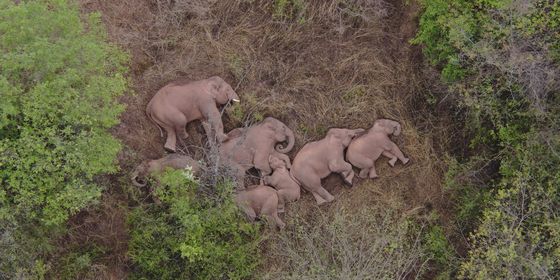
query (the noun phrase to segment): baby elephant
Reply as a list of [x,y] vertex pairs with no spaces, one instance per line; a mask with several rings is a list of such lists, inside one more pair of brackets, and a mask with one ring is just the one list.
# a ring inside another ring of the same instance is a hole
[[143,162],[136,168],[132,174],[131,178],[132,182],[135,186],[142,187],[147,186],[147,177],[156,175],[162,173],[166,168],[177,169],[184,169],[190,167],[195,175],[200,174],[203,169],[201,165],[197,161],[190,157],[186,155],[178,154],[170,154],[162,158],[154,160],[147,160]]
[[281,229],[285,227],[285,223],[278,217],[278,203],[279,199],[276,190],[268,186],[260,185],[258,186],[251,186],[246,189],[248,190],[240,191],[236,194],[235,199],[236,204],[243,210],[249,220],[252,222],[258,217],[266,219],[271,227],[275,226]]
[[294,202],[300,198],[300,187],[298,183],[292,178],[288,169],[285,161],[271,155],[269,158],[269,163],[271,167],[274,170],[271,176],[265,176],[263,179],[264,183],[273,187],[277,190],[279,198],[278,210],[280,213],[284,212],[285,204],[287,202]]
[[334,200],[334,196],[321,186],[321,179],[325,178],[332,173],[340,173],[347,184],[352,185],[352,181],[354,173],[350,164],[344,160],[344,150],[350,143],[352,139],[362,134],[366,130],[362,129],[352,129],[330,128],[324,138],[318,141],[308,143],[299,151],[294,160],[290,171],[294,179],[298,181],[302,187],[311,192],[319,205]]
[[380,119],[375,121],[373,127],[365,134],[353,140],[347,149],[346,158],[351,164],[361,169],[358,177],[365,178],[377,178],[378,176],[376,172],[374,163],[381,155],[390,158],[389,163],[393,167],[398,159],[404,164],[408,163],[409,159],[405,157],[397,145],[389,139],[389,135],[394,134],[392,135],[398,136],[401,131],[401,127],[399,123],[395,121],[387,119]]

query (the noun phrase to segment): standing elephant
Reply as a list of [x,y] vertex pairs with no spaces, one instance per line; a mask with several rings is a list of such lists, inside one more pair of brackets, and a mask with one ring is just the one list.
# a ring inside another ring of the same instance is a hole
[[133,172],[131,178],[132,182],[135,186],[142,187],[147,186],[147,177],[157,175],[163,172],[166,168],[175,169],[180,169],[191,168],[192,172],[196,175],[200,174],[203,168],[199,162],[190,157],[186,155],[178,154],[171,154],[159,159],[143,161]]
[[278,210],[280,213],[284,212],[285,204],[287,202],[294,202],[300,198],[300,187],[298,183],[292,178],[285,162],[277,157],[271,155],[269,158],[270,167],[274,170],[271,176],[265,176],[263,179],[264,183],[273,187],[277,190],[279,198]]
[[251,186],[246,190],[238,192],[235,196],[235,202],[243,211],[249,219],[252,223],[258,216],[267,220],[270,226],[276,226],[282,229],[285,227],[285,223],[278,217],[278,204],[279,198],[277,192],[269,186],[260,185],[258,186]]
[[213,132],[220,143],[228,138],[223,131],[223,125],[217,105],[224,105],[230,101],[239,102],[239,97],[230,85],[217,75],[210,78],[184,84],[172,83],[165,86],[158,91],[147,105],[146,112],[148,116],[158,127],[160,131],[160,135],[163,137],[162,128],[167,132],[167,137],[164,148],[171,152],[176,152],[176,147],[177,135],[182,139],[187,138],[186,126],[188,122],[200,119],[209,139],[214,139]]
[[[228,140],[222,143],[220,147],[220,155],[226,161],[231,161],[240,165],[243,169],[243,173],[249,169],[254,167],[261,172],[261,176],[270,174],[272,170],[269,164],[269,156],[273,155],[286,162],[289,169],[290,165],[290,159],[286,154],[294,147],[295,140],[293,131],[280,121],[272,117],[268,117],[261,122],[253,126],[246,128],[237,128],[228,133]],[[287,142],[286,146],[282,148],[281,142]]]
[[375,121],[373,127],[365,134],[353,140],[349,146],[346,155],[346,159],[353,165],[361,169],[358,177],[365,178],[377,178],[378,176],[375,169],[375,161],[382,155],[389,158],[389,165],[394,166],[397,160],[400,160],[403,164],[407,164],[410,161],[404,155],[397,145],[389,139],[389,135],[399,136],[401,130],[401,126],[397,121],[386,119],[380,119]]
[[333,172],[341,174],[347,184],[352,185],[352,181],[354,173],[350,164],[344,160],[344,150],[350,143],[352,139],[362,134],[366,130],[362,129],[347,129],[333,128],[328,130],[326,137],[318,141],[308,143],[299,151],[294,160],[290,171],[294,179],[298,181],[302,187],[311,192],[319,205],[327,202],[331,202],[335,198],[327,190],[322,187],[321,180]]

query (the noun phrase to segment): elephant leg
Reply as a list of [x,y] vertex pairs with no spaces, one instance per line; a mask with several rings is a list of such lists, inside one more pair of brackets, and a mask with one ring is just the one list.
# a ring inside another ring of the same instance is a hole
[[272,214],[272,218],[274,219],[276,226],[280,229],[284,229],[286,225],[285,224],[280,218],[281,217],[279,217],[277,212],[276,212]]
[[383,151],[382,154],[384,156],[388,158],[389,158],[389,162],[388,162],[391,167],[394,167],[395,164],[398,159],[395,155],[387,151]]
[[409,161],[409,159],[405,157],[401,150],[399,148],[395,143],[391,142],[391,148],[389,152],[396,156],[403,164],[407,164]]
[[326,200],[322,198],[319,194],[313,191],[312,194],[316,200],[317,204],[320,205],[327,202]]
[[261,216],[266,219],[270,226],[272,227],[276,227],[283,228],[285,225],[283,221],[279,218],[278,213],[279,202],[279,198],[275,193],[273,196],[268,198],[265,202],[262,208],[261,212]]
[[208,121],[202,121],[202,128],[204,128],[204,132],[206,132],[206,138],[207,136],[209,143],[210,141],[215,142],[216,136],[214,133],[214,130],[213,132],[212,127]]
[[284,190],[279,190],[281,191],[277,191],[278,195],[278,212],[280,213],[284,213],[285,211],[286,195]]
[[163,127],[167,134],[167,137],[166,142],[164,146],[165,150],[166,150],[173,153],[176,151],[176,141],[177,139],[175,129],[166,125]]
[[374,165],[374,161],[370,158],[360,155],[354,155],[352,158],[352,164],[357,167],[362,169],[358,175],[361,178],[367,178],[370,168]]
[[375,166],[371,166],[373,167],[369,170],[369,178],[373,179],[378,178],[378,176],[376,172]]
[[317,201],[318,205],[320,205],[323,203],[327,202],[331,202],[334,200],[334,196],[331,194],[325,189],[321,186],[319,184],[319,188],[316,191],[317,194],[325,200],[321,203],[318,202],[320,201]]
[[364,179],[368,177],[370,175],[368,175],[370,171],[370,168],[363,168],[358,175],[359,177]]
[[343,177],[345,182],[351,186],[354,175],[354,173],[352,169],[352,165],[349,164],[349,163],[342,160],[334,160],[330,162],[329,163],[329,169],[333,172],[341,174]]

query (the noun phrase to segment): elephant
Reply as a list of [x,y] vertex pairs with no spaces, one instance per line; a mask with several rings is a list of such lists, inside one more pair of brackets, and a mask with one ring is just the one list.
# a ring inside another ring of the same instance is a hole
[[352,185],[354,173],[350,164],[344,160],[344,150],[350,143],[352,139],[364,133],[365,129],[354,129],[330,128],[324,139],[308,143],[303,147],[295,157],[290,171],[293,178],[304,188],[312,193],[318,205],[335,200],[334,196],[321,186],[321,180],[333,172],[341,175],[347,184]]
[[300,186],[291,176],[286,164],[284,161],[272,155],[269,158],[270,167],[274,170],[271,176],[265,176],[263,179],[264,184],[269,185],[275,188],[278,192],[279,200],[278,210],[280,213],[284,212],[285,204],[287,202],[293,202],[299,199],[301,191]]
[[147,185],[147,177],[156,175],[160,174],[168,168],[173,169],[180,169],[191,168],[193,174],[198,175],[204,170],[203,166],[200,163],[189,156],[181,154],[169,154],[162,158],[153,160],[146,160],[141,163],[133,172],[131,178],[133,184],[138,187],[143,187]]
[[174,82],[167,85],[162,88],[156,93],[148,104],[146,110],[148,118],[156,124],[160,132],[162,138],[163,134],[162,128],[167,132],[167,138],[164,147],[168,152],[176,152],[177,135],[180,141],[188,137],[186,130],[187,123],[196,120],[200,119],[207,135],[208,139],[214,140],[213,132],[215,132],[215,138],[220,142],[226,141],[227,137],[223,131],[223,125],[220,112],[216,105],[224,105],[231,101],[235,102],[239,102],[239,97],[230,85],[217,75],[206,79],[183,84]]
[[[268,159],[271,154],[286,162],[289,169],[290,165],[290,158],[286,155],[294,146],[295,140],[293,131],[280,121],[271,117],[267,117],[258,124],[245,128],[236,128],[228,133],[228,140],[222,143],[219,148],[221,158],[225,161],[230,161],[239,164],[244,171],[240,172],[244,175],[246,171],[253,167],[257,169],[261,172],[261,176],[270,174],[272,171]],[[287,142],[286,147],[282,147],[281,142]]]
[[359,177],[364,178],[368,177],[372,179],[378,177],[375,168],[375,161],[382,155],[389,158],[389,163],[392,167],[399,159],[404,165],[409,162],[397,145],[389,139],[389,135],[399,136],[401,132],[401,125],[396,121],[388,119],[380,119],[375,121],[373,126],[369,129],[367,133],[353,140],[348,147],[346,155],[346,159],[354,166],[361,169]]
[[243,211],[246,215],[249,221],[253,222],[258,217],[266,219],[271,227],[277,226],[281,229],[285,227],[285,223],[278,217],[278,205],[279,197],[277,191],[270,186],[262,185],[250,186],[247,190],[240,191],[235,194],[235,202]]

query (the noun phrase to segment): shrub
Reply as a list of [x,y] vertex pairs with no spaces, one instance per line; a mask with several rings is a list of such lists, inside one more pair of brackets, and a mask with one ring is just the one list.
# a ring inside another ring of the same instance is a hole
[[[461,1],[423,0],[424,11],[421,19],[420,30],[413,42],[424,44],[424,54],[434,63],[443,65],[442,75],[451,83],[451,91],[460,96],[460,105],[470,110],[467,130],[472,132],[470,149],[478,156],[461,160],[463,169],[478,175],[457,188],[467,195],[481,191],[489,194],[480,205],[485,207],[481,212],[458,208],[458,215],[480,212],[479,223],[472,225],[475,229],[470,236],[471,247],[459,270],[459,277],[469,279],[559,279],[560,220],[556,210],[560,204],[560,196],[557,189],[560,173],[558,152],[560,141],[557,132],[560,128],[558,91],[560,87],[558,76],[557,53],[560,36],[560,4],[556,1],[519,1],[493,0]],[[473,162],[497,163],[499,167],[493,176],[484,176]],[[461,70],[464,75],[449,75],[451,66]],[[473,205],[466,204],[469,208],[476,209]]]
[[129,218],[131,240],[129,244],[129,253],[134,265],[133,277],[139,279],[248,279],[258,264],[256,249],[258,228],[244,221],[232,199],[231,183],[217,184],[215,192],[205,188],[194,179],[191,172],[186,170],[167,171],[160,180],[162,185],[155,191],[162,203],[161,205],[145,205],[134,210]]
[[116,171],[115,157],[120,148],[119,142],[110,135],[107,129],[118,123],[118,115],[124,108],[115,100],[125,89],[126,81],[123,77],[126,55],[107,43],[98,14],[86,16],[82,19],[77,8],[64,1],[28,1],[15,5],[14,1],[2,0],[0,6],[0,46],[2,52],[0,59],[0,190],[0,256],[0,270],[5,276],[24,275],[35,267],[43,272],[46,264],[37,259],[37,255],[49,249],[48,240],[51,235],[61,230],[69,217],[99,197],[101,189],[93,180],[96,175]]

